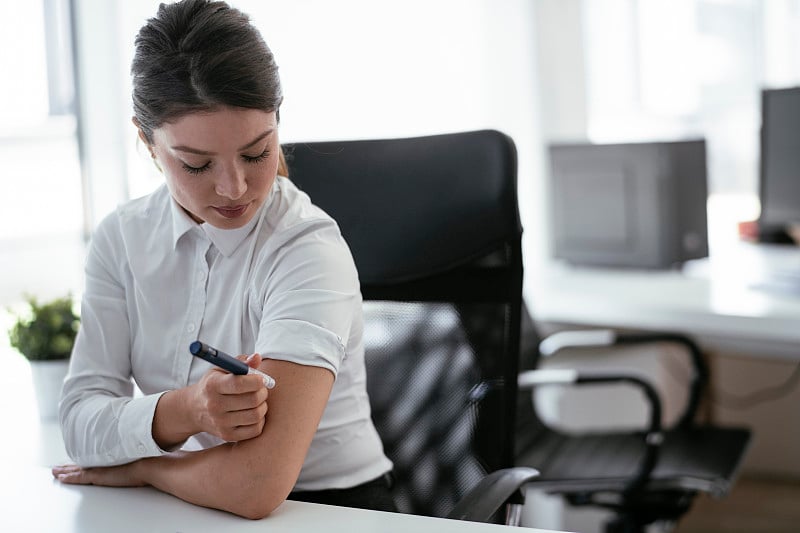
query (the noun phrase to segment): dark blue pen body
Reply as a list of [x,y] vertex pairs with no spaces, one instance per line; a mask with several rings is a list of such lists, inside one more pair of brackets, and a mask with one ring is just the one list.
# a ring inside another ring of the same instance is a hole
[[249,368],[247,364],[200,341],[195,341],[190,344],[189,350],[192,355],[199,357],[231,373],[238,375],[245,375],[249,373]]

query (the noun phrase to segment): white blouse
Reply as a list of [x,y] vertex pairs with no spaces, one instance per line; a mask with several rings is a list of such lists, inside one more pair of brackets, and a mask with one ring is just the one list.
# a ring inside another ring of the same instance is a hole
[[[296,491],[350,487],[377,477],[391,468],[370,418],[364,362],[362,304],[357,273],[348,248],[335,222],[287,179],[278,176],[268,199],[246,227],[224,231],[205,223],[197,224],[175,203],[165,185],[145,197],[127,203],[103,220],[93,236],[85,266],[86,281],[81,310],[81,323],[62,396],[60,417],[66,448],[72,460],[83,466],[115,465],[166,453],[154,441],[151,430],[156,403],[162,393],[197,382],[212,365],[189,354],[189,343],[198,339],[234,356],[256,352],[265,357],[326,368],[336,376],[331,395],[296,484]],[[184,449],[206,448],[223,442],[205,432],[188,439]],[[134,398],[132,378],[145,395]]]

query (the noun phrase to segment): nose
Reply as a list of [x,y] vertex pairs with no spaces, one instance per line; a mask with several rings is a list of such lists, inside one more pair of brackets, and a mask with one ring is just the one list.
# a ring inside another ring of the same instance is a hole
[[216,181],[215,186],[215,192],[220,196],[235,200],[241,198],[247,190],[247,183],[244,170],[240,168],[236,165],[232,165],[231,167],[224,169],[220,176]]

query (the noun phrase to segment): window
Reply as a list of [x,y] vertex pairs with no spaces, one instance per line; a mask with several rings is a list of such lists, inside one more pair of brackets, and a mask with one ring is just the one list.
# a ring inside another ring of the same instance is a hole
[[70,30],[69,0],[45,0],[34,2],[9,3],[3,30],[0,34],[0,71],[4,74],[0,86],[0,161],[2,165],[0,184],[4,200],[0,218],[0,309],[17,305],[27,293],[44,300],[71,292],[77,296],[81,290],[85,223],[81,164],[79,155]]
[[586,82],[586,137],[595,142],[705,137],[707,141],[709,188],[709,229],[712,239],[735,237],[736,222],[756,218],[759,212],[758,195],[760,92],[762,88],[800,85],[800,7],[800,0],[583,0],[582,5],[583,48]]
[[7,249],[36,238],[80,234],[83,222],[81,176],[76,133],[69,24],[68,1],[49,0],[44,2],[16,2],[12,14],[0,35],[0,62],[4,75],[0,93],[0,159],[3,163],[2,186],[6,200],[0,213],[0,240]]

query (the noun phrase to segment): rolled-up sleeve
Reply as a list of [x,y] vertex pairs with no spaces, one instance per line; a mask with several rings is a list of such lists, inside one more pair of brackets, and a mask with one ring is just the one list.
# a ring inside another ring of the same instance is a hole
[[264,357],[326,368],[336,375],[344,357],[356,306],[361,306],[361,297],[357,274],[351,255],[335,224],[331,222],[326,227],[313,232],[307,232],[285,249],[277,268],[273,269],[268,291],[263,301],[262,318],[255,349]]
[[121,276],[123,250],[115,247],[114,231],[118,220],[112,215],[99,226],[92,239],[85,267],[86,283],[81,305],[81,325],[72,354],[69,372],[64,384],[60,406],[60,423],[67,453],[80,466],[105,466],[129,462],[141,458],[165,453],[152,438],[152,420],[160,394],[134,398],[130,354],[130,328],[126,304],[125,289]]

